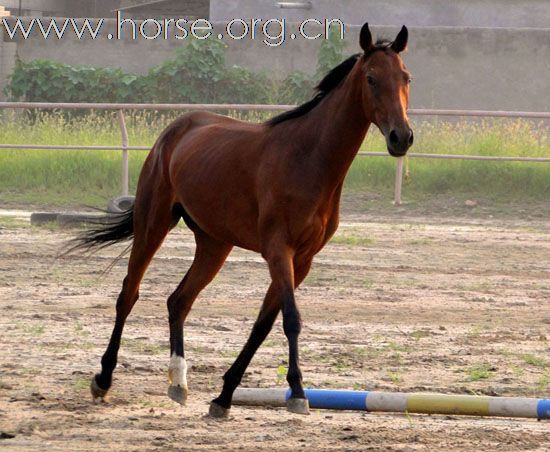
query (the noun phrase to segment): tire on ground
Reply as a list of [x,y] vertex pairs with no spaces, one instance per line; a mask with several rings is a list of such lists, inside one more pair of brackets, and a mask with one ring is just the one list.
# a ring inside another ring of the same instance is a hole
[[133,196],[121,196],[113,199],[109,201],[107,208],[107,213],[121,213],[125,212],[129,209],[134,205],[135,197]]
[[86,214],[68,213],[58,214],[57,219],[58,223],[63,226],[67,226],[83,224],[97,224],[101,217],[100,215]]
[[31,225],[39,225],[48,223],[52,223],[57,221],[58,213],[46,212],[36,212],[31,214],[30,221]]

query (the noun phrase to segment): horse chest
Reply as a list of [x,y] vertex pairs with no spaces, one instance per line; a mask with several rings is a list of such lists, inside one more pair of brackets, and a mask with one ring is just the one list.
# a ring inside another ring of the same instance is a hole
[[302,235],[298,249],[299,254],[306,254],[312,256],[318,253],[326,244],[334,234],[338,226],[338,214],[332,214],[330,215],[317,215],[304,231]]

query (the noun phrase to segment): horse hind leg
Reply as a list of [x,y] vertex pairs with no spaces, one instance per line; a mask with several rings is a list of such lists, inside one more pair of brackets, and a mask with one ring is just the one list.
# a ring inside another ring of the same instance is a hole
[[184,353],[183,324],[198,294],[212,281],[223,265],[233,246],[216,241],[195,227],[196,250],[194,261],[182,281],[168,299],[167,304],[169,315],[171,358],[169,368],[169,381],[168,394],[169,398],[182,405],[186,402],[188,390],[187,381],[187,366]]
[[129,260],[127,275],[124,279],[121,292],[118,297],[116,305],[116,319],[108,346],[101,360],[101,372],[92,379],[90,390],[94,400],[104,400],[112,384],[112,376],[117,363],[117,359],[122,334],[125,322],[139,296],[139,287],[144,274],[151,260],[170,230],[177,222],[168,202],[158,203],[154,209],[148,199],[146,203],[139,203],[139,196],[134,209],[134,239]]

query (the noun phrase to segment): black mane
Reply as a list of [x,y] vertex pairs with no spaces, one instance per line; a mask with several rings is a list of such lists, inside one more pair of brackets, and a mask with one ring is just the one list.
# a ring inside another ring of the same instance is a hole
[[[311,111],[333,90],[347,77],[362,54],[354,54],[350,57],[334,68],[323,78],[315,88],[316,94],[312,99],[301,105],[291,110],[282,113],[268,120],[265,124],[269,126],[274,126],[288,120],[300,117]],[[376,51],[385,51],[391,47],[392,42],[387,40],[379,39],[373,47],[368,53],[362,55],[366,58]]]

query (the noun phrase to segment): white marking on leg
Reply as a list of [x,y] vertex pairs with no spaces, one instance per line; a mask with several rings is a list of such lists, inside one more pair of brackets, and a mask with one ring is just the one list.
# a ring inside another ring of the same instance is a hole
[[187,389],[187,365],[186,361],[183,357],[173,354],[171,357],[169,367],[169,377],[170,385],[175,386],[179,386]]

